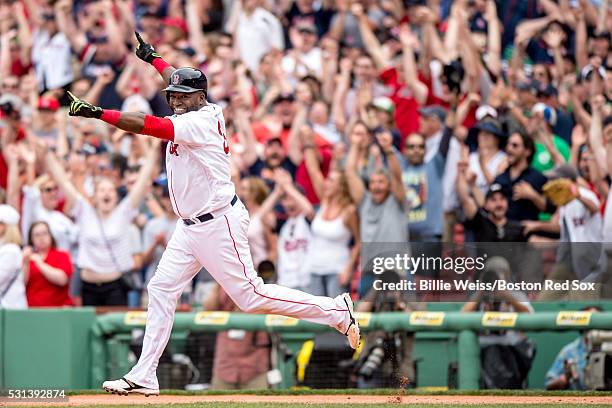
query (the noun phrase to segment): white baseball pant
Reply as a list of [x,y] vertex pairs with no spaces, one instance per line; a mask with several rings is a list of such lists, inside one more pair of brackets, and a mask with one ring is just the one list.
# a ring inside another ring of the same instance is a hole
[[158,362],[170,337],[177,302],[184,288],[192,279],[203,265],[241,310],[248,313],[266,313],[283,315],[330,326],[344,333],[348,327],[349,317],[346,306],[329,297],[314,296],[307,293],[273,284],[264,284],[253,267],[247,237],[249,222],[248,212],[242,203],[238,202],[214,215],[212,220],[203,223],[187,226],[180,219],[154,274],[147,287],[149,300],[143,347],[139,360],[125,378],[141,386],[149,388],[159,388],[156,373]]

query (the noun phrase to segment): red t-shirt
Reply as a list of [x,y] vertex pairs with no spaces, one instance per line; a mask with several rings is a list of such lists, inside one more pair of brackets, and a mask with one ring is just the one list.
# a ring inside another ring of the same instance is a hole
[[[47,307],[71,305],[73,304],[69,294],[69,285],[62,286],[58,286],[50,282],[42,273],[35,263],[30,260],[29,267],[30,269],[28,281],[26,287],[26,296],[30,307]],[[55,249],[50,249],[44,261],[51,266],[61,270],[65,272],[69,281],[73,272],[71,259],[68,252]]]
[[17,59],[11,62],[11,75],[17,76],[18,77],[26,76],[32,67],[32,64],[24,65],[20,59]]
[[398,129],[402,137],[402,145],[405,138],[411,133],[418,132],[419,128],[419,115],[418,111],[419,105],[412,93],[399,78],[396,68],[389,68],[380,73],[379,77],[386,86],[391,88],[391,95],[388,97],[395,103],[394,119]]
[[[316,205],[320,203],[320,199],[316,193],[313,186],[304,161],[298,166],[295,175],[295,182],[304,189],[304,194],[313,205]],[[319,151],[320,152],[322,161],[321,166],[321,170],[324,176],[327,177],[332,159],[332,154],[330,149],[326,148],[320,148]]]
[[[8,166],[5,160],[1,150],[0,151],[0,187],[6,190],[8,183]],[[25,131],[23,127],[19,126],[17,133],[16,141],[19,141],[25,139]],[[0,137],[2,133],[2,131],[0,128]],[[0,119],[3,117],[0,115]]]

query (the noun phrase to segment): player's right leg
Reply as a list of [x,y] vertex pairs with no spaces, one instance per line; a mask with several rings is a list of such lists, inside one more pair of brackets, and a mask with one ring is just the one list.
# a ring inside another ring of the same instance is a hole
[[145,332],[142,353],[137,363],[127,375],[121,379],[104,382],[103,387],[107,391],[123,395],[130,393],[138,393],[148,395],[154,395],[159,394],[159,387],[156,372],[159,360],[168,342],[173,324],[175,311],[178,300],[185,287],[197,273],[201,266],[189,251],[188,238],[183,232],[184,225],[180,222],[168,244],[155,273],[147,287],[149,300]]
[[350,346],[357,349],[359,343],[359,328],[354,316],[352,299],[346,294],[334,298],[318,296],[274,284],[265,284],[255,271],[251,258],[247,235],[249,221],[248,214],[242,203],[237,203],[232,209],[217,218],[205,223],[191,226],[187,233],[192,237],[193,253],[241,310],[250,313],[266,313],[283,315],[321,324],[329,325],[347,336]]

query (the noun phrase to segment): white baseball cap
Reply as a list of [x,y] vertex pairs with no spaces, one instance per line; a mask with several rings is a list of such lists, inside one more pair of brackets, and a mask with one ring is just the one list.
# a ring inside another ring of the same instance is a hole
[[475,118],[479,121],[483,120],[485,117],[489,116],[493,118],[497,118],[498,114],[496,109],[489,105],[482,105],[480,106],[479,106],[475,113]]
[[545,120],[549,125],[555,127],[557,120],[557,116],[555,110],[550,106],[543,103],[536,103],[532,109],[532,114],[542,113]]
[[12,206],[4,204],[0,204],[0,223],[8,225],[18,225],[20,217],[19,214]]

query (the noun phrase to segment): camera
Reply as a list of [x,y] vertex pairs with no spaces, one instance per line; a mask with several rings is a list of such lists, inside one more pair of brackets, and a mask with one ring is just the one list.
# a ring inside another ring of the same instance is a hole
[[460,58],[453,61],[448,64],[444,65],[442,75],[442,80],[448,87],[451,93],[457,94],[460,93],[461,83],[465,75],[465,71]]
[[587,350],[588,348],[587,363],[585,369],[584,378],[585,384],[588,389],[595,390],[612,390],[612,331],[598,330],[590,330],[587,336]]
[[20,99],[16,96],[11,94],[3,94],[0,98],[0,112],[4,118],[9,118],[15,120],[19,120],[20,116],[22,103]]
[[[359,388],[386,387],[394,387],[401,385],[402,372],[400,368],[404,361],[410,361],[409,343],[406,332],[389,332],[378,330],[369,333],[365,341],[366,346],[355,366],[355,372],[358,378]],[[406,305],[400,291],[394,290],[374,291],[375,295],[371,300],[373,313],[405,311]],[[384,283],[399,283],[401,279],[400,275],[394,270],[386,270],[379,276]],[[405,373],[406,378],[411,373]]]
[[8,116],[15,112],[15,109],[12,103],[10,102],[5,102],[0,104],[0,111],[4,114]]
[[375,343],[370,349],[366,356],[361,365],[358,372],[359,376],[367,380],[371,379],[375,371],[379,369],[385,358],[384,339],[380,338],[376,338]]

